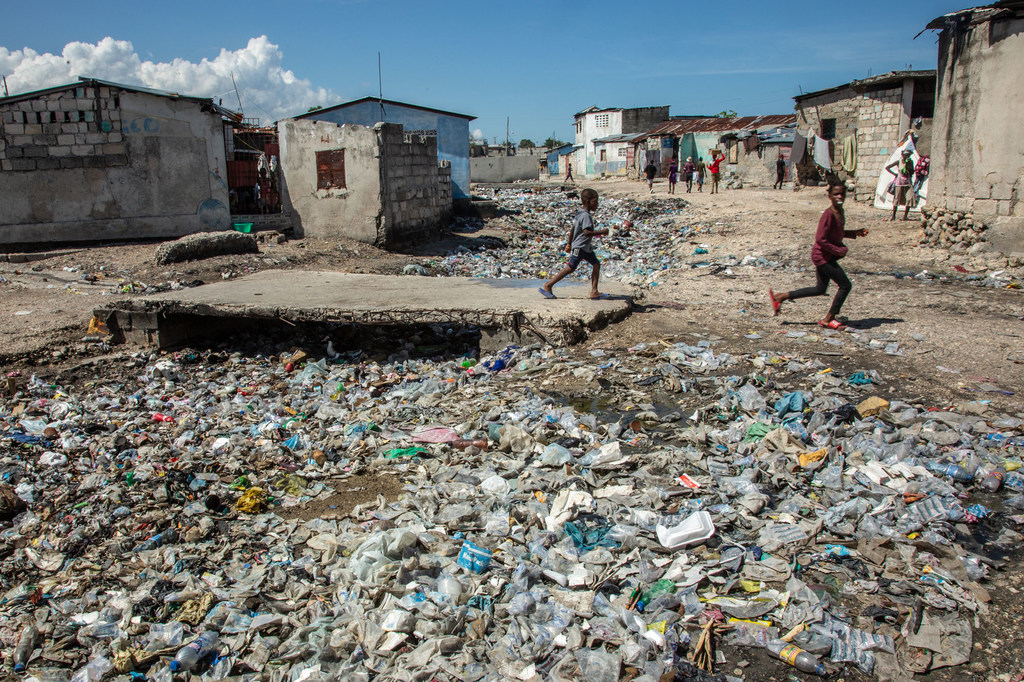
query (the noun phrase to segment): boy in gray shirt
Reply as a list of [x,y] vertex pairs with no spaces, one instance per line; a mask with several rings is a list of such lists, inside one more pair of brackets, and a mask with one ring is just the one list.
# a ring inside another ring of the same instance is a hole
[[[568,264],[537,290],[546,298],[551,299],[557,298],[552,292],[552,286],[574,271],[582,261],[588,262],[592,267],[590,299],[595,300],[607,299],[609,296],[598,291],[600,272],[600,263],[593,250],[592,237],[610,234],[607,228],[595,229],[591,212],[597,209],[599,201],[598,194],[594,189],[586,188],[580,194],[580,199],[583,206],[573,217],[571,230],[568,236],[566,251],[570,254]],[[625,226],[629,226],[628,221]]]

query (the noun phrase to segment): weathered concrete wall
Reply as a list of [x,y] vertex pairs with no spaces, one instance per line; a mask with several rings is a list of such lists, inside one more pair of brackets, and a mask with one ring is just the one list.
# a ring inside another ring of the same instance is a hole
[[1024,105],[1024,17],[1019,16],[978,24],[963,37],[955,50],[952,33],[945,29],[939,37],[938,76],[929,198],[931,205],[961,212],[969,212],[992,228],[988,234],[989,241],[1005,252],[1024,253],[1024,210],[1020,201],[1024,188],[1024,138],[1021,134],[1021,115]]
[[481,157],[471,159],[471,175],[475,183],[502,183],[523,180],[534,180],[539,178],[539,162],[544,157],[537,155],[518,155],[505,157]]
[[609,110],[608,111],[592,112],[584,115],[581,122],[581,127],[576,136],[576,144],[582,146],[577,152],[579,162],[574,164],[574,176],[592,178],[596,176],[595,165],[598,160],[594,140],[612,135],[622,133],[622,110]]
[[626,133],[644,132],[669,119],[670,106],[660,106],[656,107],[644,107],[625,109],[621,112],[621,124],[619,132]]
[[[285,119],[278,124],[281,154],[282,198],[285,210],[294,216],[293,226],[300,234],[323,238],[347,237],[384,247],[419,239],[436,238],[452,211],[452,191],[451,166],[444,161],[439,168],[436,138],[405,134],[401,125],[380,123],[371,128],[352,124],[341,125],[310,119]],[[318,188],[317,151],[344,151],[344,187]]]
[[[367,243],[376,243],[384,238],[383,186],[378,136],[372,128],[349,124],[344,125],[308,119],[286,119],[277,123],[281,154],[282,200],[285,211],[293,213],[293,226],[299,234],[323,238],[348,237]],[[316,151],[344,150],[345,189],[318,189]]]
[[[469,119],[411,107],[404,107],[394,103],[385,103],[383,122],[402,125],[405,131],[431,130],[437,133],[438,161],[449,161],[451,168],[453,198],[468,198],[471,179],[469,148]],[[352,105],[313,113],[307,118],[339,124],[355,124],[371,127],[382,120],[378,102],[368,101]]]
[[176,237],[196,232],[230,228],[222,119],[218,114],[205,112],[193,101],[84,85],[0,106],[0,215],[0,244]]
[[792,172],[788,165],[788,161],[791,149],[791,143],[780,144],[776,143],[768,144],[761,144],[756,150],[748,152],[743,151],[742,142],[739,154],[739,163],[728,166],[729,169],[739,174],[745,186],[758,187],[771,187],[776,181],[776,162],[781,151],[787,163],[786,183],[790,181]]

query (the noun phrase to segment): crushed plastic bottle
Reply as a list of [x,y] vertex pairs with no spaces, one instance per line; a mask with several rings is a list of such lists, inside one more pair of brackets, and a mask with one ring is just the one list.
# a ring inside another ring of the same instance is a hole
[[201,660],[208,657],[217,647],[220,641],[218,632],[208,630],[204,632],[186,646],[180,649],[169,665],[170,670],[174,673],[191,670]]

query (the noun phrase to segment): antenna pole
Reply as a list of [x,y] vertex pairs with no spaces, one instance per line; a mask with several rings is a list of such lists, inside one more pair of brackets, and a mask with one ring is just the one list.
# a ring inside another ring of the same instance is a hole
[[5,97],[9,97],[9,93],[5,74],[3,77],[3,82],[5,94]]
[[238,101],[239,109],[239,113],[244,114],[243,107],[240,99],[240,95],[233,75],[233,71],[229,72],[236,95]]
[[383,123],[385,113],[384,110],[382,95],[382,79],[381,58],[381,54],[378,50],[378,73],[379,95],[380,119]]

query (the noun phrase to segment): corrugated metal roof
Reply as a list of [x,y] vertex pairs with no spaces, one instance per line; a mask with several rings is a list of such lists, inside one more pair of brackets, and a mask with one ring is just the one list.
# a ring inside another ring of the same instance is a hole
[[744,130],[755,130],[761,127],[774,126],[782,126],[795,123],[797,119],[796,114],[751,116],[728,118],[710,117],[667,121],[660,124],[643,135],[643,137],[676,136],[691,133],[724,132]]
[[645,137],[648,134],[645,132],[638,133],[628,133],[618,134],[592,140],[595,143],[606,143],[629,142]]
[[933,79],[936,75],[936,69],[928,70],[913,70],[893,71],[886,73],[815,91],[801,94],[793,97],[795,101],[799,102],[804,100],[844,89],[848,87],[857,92],[861,92],[872,87],[893,82],[901,82],[907,78],[916,79],[928,78]]
[[1008,0],[984,6],[969,8],[943,15],[934,19],[923,30],[935,30],[949,28],[950,22],[965,19],[973,24],[983,23],[999,16],[1004,13],[1008,14],[1015,10],[1024,9],[1024,2],[1017,0]]
[[417,105],[386,99],[381,99],[377,97],[369,96],[359,99],[303,113],[290,118],[296,119],[313,118],[323,113],[364,103],[366,102],[381,103],[388,105],[403,107],[465,119],[468,121],[475,120],[475,116],[468,115]]

